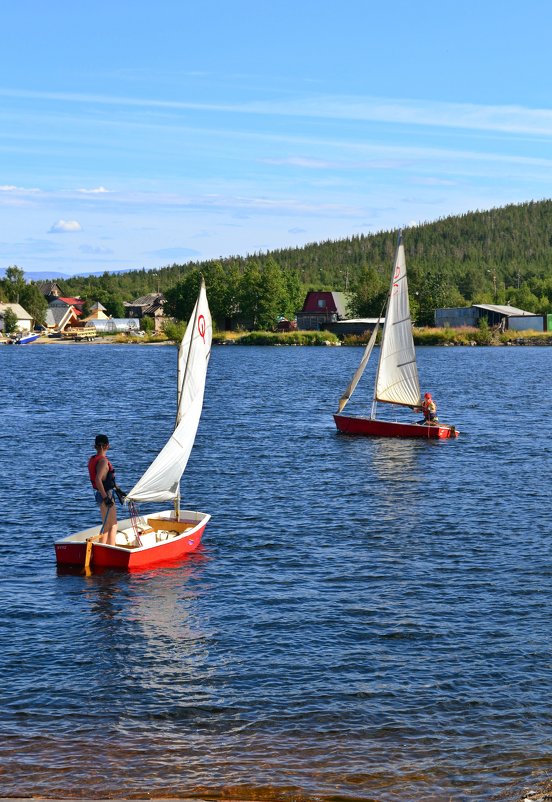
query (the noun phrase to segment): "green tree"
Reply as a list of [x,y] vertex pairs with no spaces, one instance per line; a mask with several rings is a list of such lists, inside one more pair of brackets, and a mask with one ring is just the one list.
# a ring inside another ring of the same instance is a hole
[[238,319],[240,311],[240,301],[241,273],[239,265],[235,260],[225,265],[226,285],[226,308],[225,329],[232,329],[236,320]]
[[412,294],[414,302],[413,310],[417,304],[416,324],[420,326],[434,326],[435,308],[451,307],[462,304],[457,303],[463,299],[456,288],[449,285],[447,278],[438,268],[428,268],[423,273],[423,278],[414,283],[415,288]]
[[378,317],[381,312],[387,296],[388,290],[388,284],[372,266],[364,265],[358,279],[353,288],[351,295],[351,311],[354,316],[363,317]]
[[108,314],[114,318],[123,318],[127,317],[126,311],[122,297],[118,293],[114,293],[106,299],[105,306]]
[[260,321],[260,298],[263,291],[261,270],[258,263],[253,261],[248,261],[242,275],[240,283],[239,294],[240,320],[249,328],[254,329],[261,328]]
[[171,288],[165,292],[166,303],[164,309],[165,313],[181,321],[187,321],[191,316],[199,291],[201,280],[201,273],[196,269],[187,273],[184,278]]
[[275,327],[278,317],[282,315],[289,303],[282,271],[274,259],[268,259],[262,266],[256,261],[247,263],[243,273],[240,288],[240,316],[245,325],[254,330],[271,330]]
[[534,312],[539,312],[541,311],[538,297],[531,291],[527,283],[525,281],[519,289],[512,291],[509,296],[510,301],[512,305],[525,311]]
[[180,343],[183,337],[186,330],[186,325],[183,321],[177,322],[172,321],[174,320],[165,320],[163,328],[165,334],[169,340],[172,340],[177,343]]
[[258,324],[263,329],[269,330],[273,329],[276,325],[278,317],[283,315],[288,306],[288,296],[286,284],[283,273],[277,262],[270,257],[261,268],[261,292],[258,301]]
[[153,318],[150,316],[143,316],[140,322],[142,330],[147,333],[150,333],[154,331],[155,325]]
[[[213,320],[219,329],[225,329],[227,320],[232,317],[233,308],[232,295],[229,277],[220,262],[212,262],[205,270],[203,274],[206,286],[209,306]],[[199,278],[195,279],[199,290],[200,281]]]
[[31,283],[24,286],[20,296],[20,303],[23,307],[32,317],[35,325],[44,325],[46,316],[47,306],[46,300],[35,283]]
[[4,314],[4,333],[8,335],[14,333],[17,329],[18,321],[17,316],[13,310],[8,307]]
[[294,319],[296,313],[302,309],[305,297],[305,291],[297,271],[293,269],[288,269],[283,272],[287,298],[284,313],[288,319]]
[[5,287],[10,302],[15,303],[20,303],[20,297],[25,287],[24,271],[20,268],[14,265],[7,268],[5,272]]

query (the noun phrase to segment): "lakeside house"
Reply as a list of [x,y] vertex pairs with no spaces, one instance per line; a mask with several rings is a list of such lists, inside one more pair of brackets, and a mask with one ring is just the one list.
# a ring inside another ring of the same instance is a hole
[[91,313],[87,317],[83,319],[83,323],[85,324],[93,320],[106,320],[110,317],[106,314],[107,310],[100,302],[95,302],[91,309]]
[[480,320],[485,319],[490,327],[499,327],[503,330],[507,329],[521,331],[527,330],[542,331],[548,330],[548,318],[552,318],[548,315],[540,315],[508,305],[486,304],[474,304],[468,307],[441,308],[435,310],[434,316],[435,326],[455,328],[466,327],[478,327]]
[[54,333],[62,333],[66,328],[70,328],[82,325],[81,321],[82,311],[85,302],[81,299],[55,297],[49,304],[45,314],[45,327],[48,332]]
[[62,291],[58,284],[54,281],[46,281],[44,282],[38,282],[37,287],[48,303],[50,303],[62,295]]
[[345,294],[341,292],[323,291],[309,291],[306,296],[302,309],[296,314],[298,330],[318,330],[326,328],[326,324],[345,319],[347,308]]
[[64,304],[67,306],[71,306],[81,314],[83,312],[85,304],[85,300],[79,297],[62,297],[60,296],[52,301],[49,305],[59,305]]
[[140,320],[144,317],[149,317],[153,319],[154,323],[154,331],[157,333],[163,330],[164,311],[164,307],[166,300],[162,293],[157,292],[148,294],[140,297],[131,302],[124,302],[123,304],[127,312],[128,317]]
[[9,308],[13,312],[17,319],[17,330],[23,332],[28,332],[32,331],[33,325],[33,318],[19,303],[0,303],[0,331],[4,333],[4,320],[6,312]]
[[45,327],[48,332],[63,332],[65,328],[77,325],[78,321],[78,317],[72,307],[60,306],[62,307],[48,307],[45,314]]

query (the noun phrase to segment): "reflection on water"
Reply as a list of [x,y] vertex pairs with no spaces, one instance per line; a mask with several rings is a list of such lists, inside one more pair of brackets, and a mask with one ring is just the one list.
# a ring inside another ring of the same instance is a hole
[[[88,576],[55,567],[53,540],[96,522],[86,478],[87,445],[99,429],[109,432],[121,485],[135,481],[164,442],[173,420],[174,348],[56,347],[0,350],[0,368],[13,403],[18,439],[0,439],[0,484],[11,489],[0,529],[3,574],[0,664],[3,672],[0,777],[3,794],[101,798],[127,796],[271,799],[486,800],[508,798],[508,789],[545,776],[552,769],[548,698],[551,690],[549,604],[552,552],[543,486],[550,456],[532,433],[542,410],[542,387],[552,363],[551,349],[420,349],[420,375],[438,398],[440,414],[462,430],[459,441],[408,441],[345,437],[336,433],[331,413],[358,360],[359,349],[214,348],[199,435],[182,487],[186,506],[211,512],[201,551],[177,563],[129,573],[108,570]],[[95,377],[98,403],[93,411],[74,390],[74,375]],[[40,416],[23,412],[40,373],[48,377],[37,400]]]

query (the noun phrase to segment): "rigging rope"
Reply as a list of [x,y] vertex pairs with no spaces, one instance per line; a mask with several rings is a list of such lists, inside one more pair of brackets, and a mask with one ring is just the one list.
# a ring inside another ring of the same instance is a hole
[[140,547],[143,545],[140,536],[140,531],[139,527],[142,523],[137,504],[133,501],[129,501],[128,504],[130,515],[132,527],[137,541]]

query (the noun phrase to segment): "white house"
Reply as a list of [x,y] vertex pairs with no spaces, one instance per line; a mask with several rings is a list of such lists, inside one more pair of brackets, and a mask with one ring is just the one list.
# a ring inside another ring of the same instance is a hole
[[4,317],[7,309],[11,309],[17,319],[17,329],[23,332],[27,331],[28,332],[32,330],[33,326],[33,319],[29,313],[18,303],[0,303],[0,331],[4,332]]

